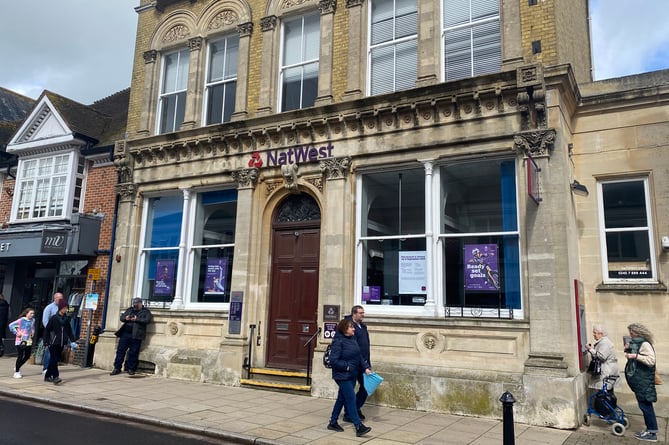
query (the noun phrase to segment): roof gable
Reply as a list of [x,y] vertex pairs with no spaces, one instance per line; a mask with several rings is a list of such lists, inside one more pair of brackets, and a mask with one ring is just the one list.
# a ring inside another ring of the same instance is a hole
[[7,151],[11,151],[19,149],[19,145],[32,143],[49,139],[72,139],[72,131],[63,119],[47,96],[43,94],[33,109],[8,144]]

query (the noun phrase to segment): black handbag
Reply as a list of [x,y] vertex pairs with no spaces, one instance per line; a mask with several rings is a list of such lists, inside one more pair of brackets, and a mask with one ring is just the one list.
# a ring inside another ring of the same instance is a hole
[[601,361],[597,356],[593,356],[589,364],[587,371],[589,373],[593,376],[597,376],[601,375]]

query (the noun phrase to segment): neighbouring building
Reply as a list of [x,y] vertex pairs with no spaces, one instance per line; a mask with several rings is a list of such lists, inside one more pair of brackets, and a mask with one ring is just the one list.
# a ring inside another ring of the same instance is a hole
[[302,388],[319,397],[334,397],[337,388],[320,362],[334,325],[354,304],[365,304],[374,367],[386,380],[371,402],[407,408],[500,418],[499,397],[507,390],[516,397],[516,421],[572,429],[580,423],[586,406],[583,344],[593,322],[605,322],[616,340],[630,321],[644,320],[659,336],[665,333],[667,256],[659,240],[668,233],[667,136],[669,73],[661,72],[592,83],[587,1],[399,0],[140,1],[128,119],[127,138],[117,141],[113,158],[119,172],[117,221],[107,309],[107,325],[96,351],[96,366],[112,368],[120,312],[136,297],[144,299],[156,318],[141,354],[142,366],[166,377],[234,385],[263,385],[261,375],[279,370],[308,375]]
[[[2,291],[9,301],[14,316],[27,306],[35,308],[40,321],[43,308],[50,303],[54,292],[61,291],[69,301],[74,328],[85,344],[91,329],[103,323],[106,292],[116,200],[117,171],[112,161],[114,142],[124,138],[129,96],[129,88],[89,105],[83,105],[49,91],[44,91],[25,113],[23,121],[16,124],[6,142],[4,157],[12,160],[3,171],[2,197],[0,201],[0,270],[3,276]],[[84,364],[88,348],[79,348],[74,358],[75,363]]]

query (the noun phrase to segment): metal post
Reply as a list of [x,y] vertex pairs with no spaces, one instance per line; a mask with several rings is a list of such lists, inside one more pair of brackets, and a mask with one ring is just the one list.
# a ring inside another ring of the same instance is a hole
[[513,404],[515,403],[515,399],[510,392],[506,391],[499,399],[503,405],[503,445],[515,445],[514,423],[513,416]]

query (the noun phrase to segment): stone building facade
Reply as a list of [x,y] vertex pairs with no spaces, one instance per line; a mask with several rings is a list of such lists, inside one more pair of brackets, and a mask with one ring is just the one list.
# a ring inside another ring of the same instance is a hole
[[[308,372],[307,388],[313,396],[333,397],[336,393],[329,371],[318,364],[335,322],[355,304],[364,304],[372,343],[372,366],[387,379],[371,401],[406,408],[493,417],[501,417],[500,395],[509,390],[516,399],[517,421],[568,429],[578,425],[585,409],[584,343],[590,322],[615,314],[616,336],[629,315],[617,312],[617,299],[627,298],[630,277],[602,278],[596,188],[602,180],[631,173],[623,152],[651,149],[660,159],[667,147],[661,131],[667,82],[661,74],[654,86],[644,86],[649,76],[598,86],[591,86],[587,3],[582,1],[402,1],[156,1],[140,3],[127,137],[115,145],[114,161],[119,171],[119,202],[106,331],[96,350],[96,365],[111,369],[119,315],[133,297],[142,297],[156,318],[140,357],[145,366],[168,377],[235,385],[249,381],[249,368]],[[631,285],[646,298],[665,297],[666,258],[657,247],[658,231],[647,229],[655,256],[652,272]],[[615,151],[619,162],[609,164],[607,137],[615,138],[633,132]],[[659,164],[645,163],[632,169],[646,185]],[[618,270],[638,270],[639,265],[623,254],[607,262],[626,261]],[[592,192],[586,200],[572,186],[576,178]],[[648,124],[659,134],[642,142],[639,133]],[[668,203],[651,194],[653,204],[665,209]]]

